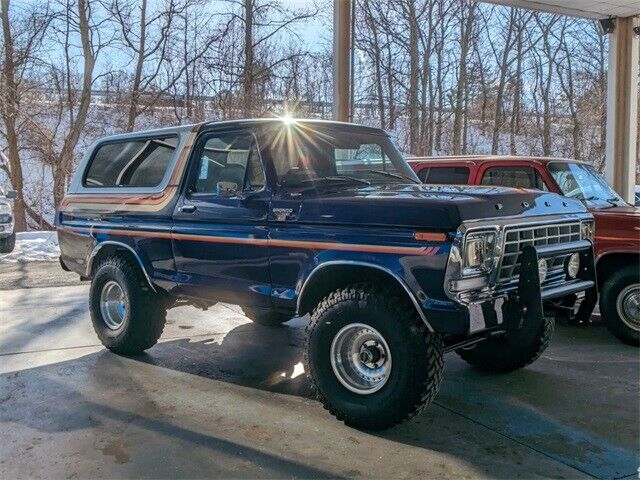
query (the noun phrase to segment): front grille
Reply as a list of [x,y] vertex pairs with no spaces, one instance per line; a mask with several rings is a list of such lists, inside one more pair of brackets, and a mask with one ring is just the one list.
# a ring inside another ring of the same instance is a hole
[[[562,244],[581,240],[581,230],[579,222],[545,225],[537,225],[522,227],[506,227],[504,235],[503,253],[498,273],[497,284],[502,287],[515,286],[519,279],[522,251],[527,246],[538,246]],[[559,255],[547,259],[548,265],[548,271],[546,279],[543,285],[556,283],[565,279],[564,264],[568,255]]]

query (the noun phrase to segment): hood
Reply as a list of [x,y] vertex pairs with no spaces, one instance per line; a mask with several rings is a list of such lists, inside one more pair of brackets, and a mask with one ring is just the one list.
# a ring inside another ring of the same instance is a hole
[[297,220],[304,223],[359,224],[400,227],[418,227],[446,231],[456,230],[463,221],[510,217],[527,217],[558,214],[586,213],[586,209],[581,202],[565,198],[553,193],[504,187],[411,185],[379,185],[357,188],[342,189],[338,192],[324,193],[302,199]]
[[589,207],[589,211],[597,218],[600,217],[623,216],[628,216],[633,217],[640,218],[640,208],[626,204],[628,205],[610,206],[602,208],[595,208]]
[[640,208],[635,207],[628,205],[622,205],[616,207],[592,209],[591,212],[594,216],[596,228],[595,227],[596,240],[605,241],[612,241],[616,243],[625,242],[629,242],[637,248],[640,244]]

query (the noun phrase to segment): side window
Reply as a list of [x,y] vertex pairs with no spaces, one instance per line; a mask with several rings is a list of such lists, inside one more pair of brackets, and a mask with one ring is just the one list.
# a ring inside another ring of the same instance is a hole
[[427,183],[427,179],[429,172],[430,168],[428,167],[422,169],[418,172],[418,176],[420,180],[424,183]]
[[538,170],[534,169],[535,180],[536,184],[536,189],[541,190],[546,192],[550,191],[548,187]]
[[178,139],[176,136],[169,136],[108,143],[98,147],[94,154],[84,179],[84,186],[89,187],[154,187],[160,184],[171,160],[175,153]]
[[461,185],[468,184],[469,172],[469,167],[450,166],[452,167],[431,167],[420,172],[420,179],[427,184],[448,184]]
[[359,170],[363,170],[376,168],[384,171],[388,165],[392,171],[394,169],[393,165],[388,162],[384,154],[380,145],[371,143],[372,144],[361,144],[357,149],[335,148],[334,153],[335,159],[336,173],[341,174],[347,174]]
[[265,177],[255,138],[251,133],[226,133],[208,137],[201,149],[200,156],[198,160],[195,181],[192,187],[192,193],[217,194],[240,191],[255,191],[264,188]]
[[534,189],[547,190],[546,186],[543,181],[540,175],[534,168],[525,166],[506,166],[504,167],[490,167],[484,172],[481,183],[483,185],[487,185],[504,186],[518,188]]

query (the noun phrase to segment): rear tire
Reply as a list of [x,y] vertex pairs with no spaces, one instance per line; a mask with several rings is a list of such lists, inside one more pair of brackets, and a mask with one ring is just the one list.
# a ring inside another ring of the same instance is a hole
[[610,276],[602,286],[600,300],[600,309],[605,323],[610,332],[623,342],[635,346],[640,346],[640,315],[633,305],[638,306],[638,292],[640,292],[640,274],[637,265],[631,265],[620,270]]
[[16,241],[16,234],[14,233],[8,237],[0,239],[0,253],[10,253],[14,250]]
[[98,266],[93,277],[90,290],[90,310],[93,327],[101,342],[104,346],[115,353],[123,355],[136,355],[155,345],[162,333],[166,319],[167,304],[164,298],[151,290],[138,264],[124,256],[113,256],[105,259]]
[[[434,398],[439,390],[442,378],[443,364],[442,340],[439,334],[429,332],[411,304],[406,299],[398,298],[395,293],[369,284],[357,284],[333,292],[323,299],[313,312],[308,326],[305,353],[305,369],[319,400],[330,413],[349,426],[370,430],[386,429],[411,418],[423,410]],[[376,355],[367,357],[367,349]]]
[[526,367],[539,358],[547,347],[551,339],[555,324],[554,319],[545,317],[533,336],[525,327],[502,337],[490,338],[479,343],[469,349],[459,349],[455,352],[468,363],[480,369],[491,372],[500,372],[505,373]]

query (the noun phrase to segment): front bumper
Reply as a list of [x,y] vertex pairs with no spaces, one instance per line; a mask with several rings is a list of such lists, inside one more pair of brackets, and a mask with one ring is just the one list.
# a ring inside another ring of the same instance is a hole
[[[431,321],[436,331],[457,336],[466,336],[499,331],[507,331],[513,328],[521,328],[525,324],[533,329],[543,321],[543,302],[554,299],[585,292],[584,302],[595,302],[596,294],[596,280],[592,244],[585,240],[565,244],[534,247],[529,245],[523,249],[520,274],[517,289],[506,292],[492,292],[464,305],[457,305],[445,313],[441,310],[427,312],[427,316]],[[579,253],[581,269],[575,279],[543,288],[539,282],[538,260],[559,255],[565,253]]]
[[12,223],[0,223],[0,238],[6,238],[14,234],[14,224]]

